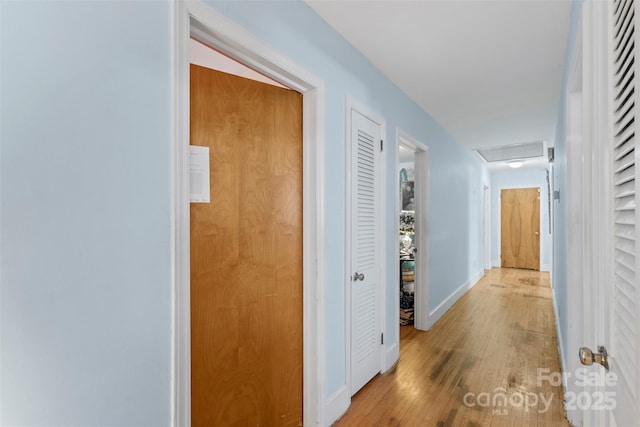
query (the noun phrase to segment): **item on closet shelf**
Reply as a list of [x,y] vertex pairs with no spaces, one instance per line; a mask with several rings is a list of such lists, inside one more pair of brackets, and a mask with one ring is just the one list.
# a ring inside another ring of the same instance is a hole
[[404,249],[404,251],[408,251],[410,248],[412,244],[412,240],[410,236],[407,234],[406,234],[401,238],[402,249]]
[[415,261],[413,260],[404,260],[402,264],[402,270],[405,271],[411,271],[413,272],[415,268]]
[[400,171],[400,190],[402,187],[402,183],[407,181],[409,180],[407,170],[404,168],[403,167]]
[[401,258],[400,263],[401,276],[400,287],[400,325],[409,325],[414,323],[414,300],[415,284],[414,280],[415,276],[415,261],[412,259],[405,259]]
[[415,261],[411,260],[407,261],[403,261],[402,264],[402,280],[405,281],[413,281],[415,277],[414,274],[415,265]]
[[414,211],[415,209],[414,181],[407,181],[402,183],[402,211]]
[[407,233],[415,233],[415,211],[400,211],[400,231]]
[[403,292],[400,299],[400,308],[404,310],[408,310],[409,308],[412,312],[413,311],[414,303],[414,296],[411,294]]
[[415,291],[415,283],[413,280],[407,281],[408,280],[403,280],[403,292],[413,294]]
[[400,325],[405,326],[405,325],[409,325],[414,323],[414,310],[412,305],[410,308],[401,308],[400,311]]

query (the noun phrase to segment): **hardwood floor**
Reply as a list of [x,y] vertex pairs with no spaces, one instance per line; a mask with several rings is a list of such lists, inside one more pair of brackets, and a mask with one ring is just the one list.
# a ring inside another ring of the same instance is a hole
[[469,426],[569,426],[563,407],[562,386],[553,386],[541,377],[538,382],[538,369],[548,369],[547,373],[560,372],[555,324],[548,273],[513,269],[492,269],[439,320],[429,332],[418,331],[412,326],[401,327],[400,361],[391,372],[376,377],[353,397],[349,410],[334,426]]

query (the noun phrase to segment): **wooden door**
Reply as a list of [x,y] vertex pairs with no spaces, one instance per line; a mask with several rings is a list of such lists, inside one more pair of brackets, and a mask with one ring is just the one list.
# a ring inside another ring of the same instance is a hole
[[299,93],[197,66],[191,64],[191,144],[210,147],[211,203],[191,204],[191,336],[192,426],[245,426],[249,425],[292,426],[302,425],[302,350],[302,98]]
[[351,350],[351,394],[353,395],[379,372],[381,367],[381,359],[378,286],[380,278],[379,269],[379,243],[380,227],[378,219],[379,212],[380,154],[381,126],[353,109],[351,115],[351,264]]
[[526,188],[524,189],[506,189],[501,191],[501,249],[502,267],[540,270],[540,194],[538,188]]

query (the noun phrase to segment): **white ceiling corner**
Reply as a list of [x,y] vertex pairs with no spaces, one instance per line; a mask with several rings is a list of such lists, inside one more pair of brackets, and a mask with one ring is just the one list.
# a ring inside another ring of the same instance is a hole
[[191,37],[189,43],[189,49],[190,63],[211,69],[220,71],[245,78],[283,88],[289,89],[278,82],[254,70],[223,54],[201,42]]
[[544,140],[552,145],[560,95],[569,25],[571,0],[417,0],[348,1],[306,0],[307,4],[420,106],[469,148],[485,147]]

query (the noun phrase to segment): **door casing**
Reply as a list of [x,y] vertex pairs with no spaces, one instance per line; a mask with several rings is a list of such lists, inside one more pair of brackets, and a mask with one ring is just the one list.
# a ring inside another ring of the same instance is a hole
[[[558,334],[559,341],[566,338],[568,349],[564,350],[561,344],[560,349],[561,366],[563,371],[573,373],[580,367],[578,358],[574,356],[579,347],[583,345],[585,329],[583,323],[585,306],[584,302],[583,279],[584,246],[583,239],[584,216],[583,211],[583,186],[587,185],[583,181],[582,153],[583,131],[583,84],[582,25],[577,30],[566,95],[566,150],[567,154],[566,181],[567,195],[560,194],[561,200],[565,199],[567,204],[566,219],[567,233],[570,237],[567,241],[567,306],[559,308],[567,311],[568,322],[567,329],[567,337],[562,337],[560,328]],[[583,421],[583,412],[569,409],[566,414],[570,422],[575,425],[581,425]],[[578,394],[583,390],[575,384],[574,375],[564,385],[566,392]]]
[[175,1],[173,45],[174,68],[173,73],[174,122],[172,180],[173,208],[171,222],[172,256],[172,324],[171,421],[173,426],[187,426],[191,424],[190,365],[190,262],[189,189],[189,38],[193,37],[253,69],[303,94],[303,356],[303,421],[305,425],[324,425],[324,380],[326,376],[324,329],[324,275],[325,249],[323,240],[325,219],[324,206],[324,85],[323,81],[275,51],[238,25],[199,1]]
[[491,198],[490,187],[484,184],[483,189],[483,259],[483,266],[484,270],[491,270]]

